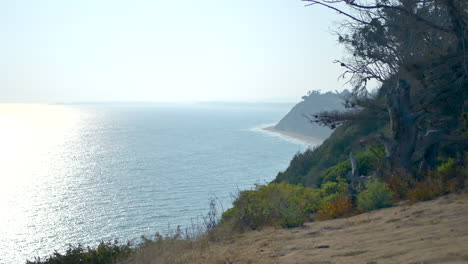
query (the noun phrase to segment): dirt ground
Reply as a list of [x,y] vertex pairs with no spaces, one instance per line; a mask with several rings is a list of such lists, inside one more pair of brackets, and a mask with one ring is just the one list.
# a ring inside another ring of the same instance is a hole
[[123,263],[132,264],[265,264],[285,263],[292,264],[346,263],[373,264],[396,263],[430,264],[437,263],[468,263],[468,194],[454,194],[431,201],[423,202],[410,205],[404,204],[390,208],[378,210],[348,218],[309,223],[302,227],[290,229],[282,229],[268,228],[261,231],[253,231],[224,237],[221,241],[215,242],[205,239],[200,239],[192,243],[176,240],[146,248]]
[[209,251],[217,253],[218,257],[222,256],[222,260],[216,263],[323,263],[362,263],[366,264],[401,263],[468,263],[468,194],[447,196],[431,201],[418,203],[411,205],[403,205],[371,212],[348,218],[319,222],[308,223],[303,227],[291,229],[275,229],[271,228],[260,231],[248,232],[223,243],[212,245]]

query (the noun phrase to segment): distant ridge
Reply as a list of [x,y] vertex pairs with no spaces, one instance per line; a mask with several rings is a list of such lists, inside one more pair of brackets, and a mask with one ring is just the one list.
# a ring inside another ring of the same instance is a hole
[[331,134],[332,130],[326,127],[322,127],[316,124],[310,123],[308,119],[305,116],[318,112],[326,110],[340,110],[344,109],[341,98],[349,93],[346,89],[341,93],[331,93],[333,92],[321,93],[318,91],[311,91],[306,95],[301,98],[304,100],[296,104],[274,127],[275,130],[289,132],[323,140]]

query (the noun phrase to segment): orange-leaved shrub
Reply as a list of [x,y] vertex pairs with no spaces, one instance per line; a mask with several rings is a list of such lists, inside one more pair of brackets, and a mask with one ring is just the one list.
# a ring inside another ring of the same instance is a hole
[[394,193],[397,200],[404,199],[407,197],[407,194],[410,189],[412,178],[413,177],[405,173],[402,172],[397,174],[396,173],[392,173],[386,176],[385,178],[385,182],[390,190]]
[[318,212],[317,219],[320,220],[324,220],[333,219],[345,216],[350,214],[353,208],[353,204],[351,200],[347,197],[342,196],[344,197],[340,197],[335,200],[324,205]]
[[438,195],[442,193],[442,190],[440,184],[435,181],[428,179],[426,179],[426,180],[418,182],[415,183],[413,187],[407,192],[407,198],[411,201],[424,201],[433,199]]

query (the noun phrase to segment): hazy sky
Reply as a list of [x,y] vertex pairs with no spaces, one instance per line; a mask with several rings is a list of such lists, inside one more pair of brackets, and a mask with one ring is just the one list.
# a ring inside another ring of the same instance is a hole
[[0,102],[67,102],[92,101],[296,101],[310,89],[319,89],[326,91],[343,90],[343,85],[336,80],[342,69],[332,61],[343,57],[342,50],[331,33],[333,22],[342,19],[336,13],[319,7],[305,7],[305,2],[298,0],[175,0],[170,1],[152,0],[0,0]]

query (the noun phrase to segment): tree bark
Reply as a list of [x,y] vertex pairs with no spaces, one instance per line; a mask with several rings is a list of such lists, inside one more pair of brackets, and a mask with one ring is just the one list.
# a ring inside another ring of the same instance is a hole
[[405,80],[399,79],[392,90],[387,96],[388,113],[389,113],[391,128],[391,135],[389,139],[384,140],[386,150],[386,154],[389,159],[389,166],[392,171],[401,170],[408,172],[412,172],[413,163],[412,158],[415,148],[418,133],[416,123],[421,115],[419,114],[414,114],[411,112],[410,91],[411,87]]
[[420,162],[419,167],[419,172],[423,172],[429,170],[434,170],[437,166],[437,156],[441,138],[441,133],[436,130],[428,130],[422,139],[422,151],[423,155]]
[[351,151],[349,155],[350,157],[350,161],[352,169],[351,172],[351,179],[354,179],[358,177],[359,175],[358,166],[357,168],[357,163]]
[[463,54],[467,47],[467,43],[468,39],[466,35],[467,31],[467,26],[465,21],[466,19],[466,2],[463,0],[460,2],[461,7],[456,5],[456,0],[444,0],[445,4],[447,8],[448,13],[450,17],[452,29],[457,39],[457,49],[458,53],[467,56]]

